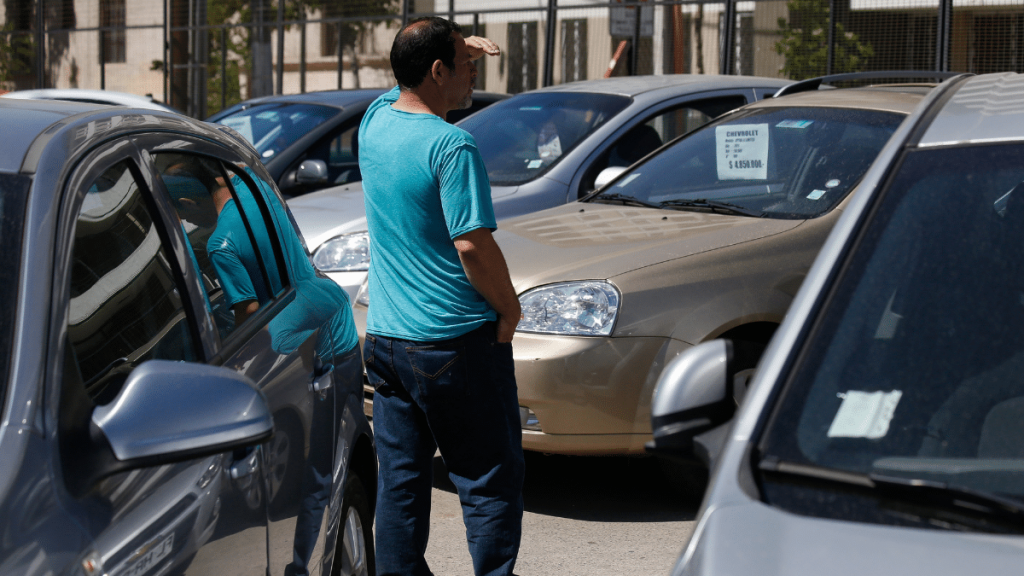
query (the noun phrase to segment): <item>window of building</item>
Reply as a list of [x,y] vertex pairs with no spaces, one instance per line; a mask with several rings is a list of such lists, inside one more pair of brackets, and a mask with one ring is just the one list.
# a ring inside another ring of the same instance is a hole
[[100,25],[103,29],[100,34],[101,62],[106,63],[126,63],[126,32],[124,28],[126,24],[126,0],[100,0]]
[[563,82],[573,82],[587,79],[587,21],[583,18],[573,20],[562,20],[561,25],[562,53],[562,74]]
[[508,24],[507,91],[510,95],[538,88],[538,22],[533,22],[514,22]]

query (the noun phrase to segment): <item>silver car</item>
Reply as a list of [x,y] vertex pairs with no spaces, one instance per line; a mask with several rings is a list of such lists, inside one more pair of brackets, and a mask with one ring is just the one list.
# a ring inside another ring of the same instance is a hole
[[732,574],[941,575],[1016,573],[1024,559],[1024,379],[1024,198],[1024,75],[1003,73],[953,78],[934,90],[887,144],[834,229],[760,363],[748,390],[734,380],[729,341],[713,340],[685,352],[662,373],[652,407],[653,451],[683,461],[704,455],[715,466],[694,533],[672,573],[676,575]]
[[[347,335],[348,300],[336,283],[316,273],[286,212],[283,200],[253,150],[235,132],[169,112],[53,101],[0,99],[0,117],[5,127],[0,162],[0,364],[0,574],[65,574],[127,576],[182,574],[373,573],[372,523],[377,471],[372,431],[362,411],[361,362]],[[240,285],[244,280],[265,291],[254,311],[229,303],[229,281]],[[232,257],[213,235],[226,233],[230,210],[238,217],[231,237],[239,266],[232,270],[218,259]]]
[[[593,192],[604,169],[628,166],[675,137],[689,131],[734,108],[768,97],[790,82],[778,79],[736,76],[666,75],[611,78],[570,83],[519,94],[494,104],[460,122],[459,126],[472,134],[483,157],[492,188],[494,211],[499,220],[569,203]],[[315,264],[354,295],[369,266],[369,245],[360,183],[310,194],[288,201],[297,223],[314,254]]]

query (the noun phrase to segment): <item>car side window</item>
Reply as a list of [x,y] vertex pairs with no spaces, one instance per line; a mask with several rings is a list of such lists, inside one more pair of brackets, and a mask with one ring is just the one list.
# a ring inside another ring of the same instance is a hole
[[632,128],[612,144],[588,169],[579,191],[580,198],[593,190],[594,182],[601,171],[610,167],[628,167],[662,145],[707,123],[722,114],[747,103],[746,98],[740,95],[735,95],[686,103],[663,110]]
[[154,153],[154,163],[169,194],[188,242],[192,263],[201,276],[208,303],[222,338],[228,337],[251,316],[281,293],[287,283],[278,266],[268,225],[258,205],[247,188],[233,185],[232,179],[219,161],[195,155],[176,153]]
[[[292,165],[281,180],[282,193],[296,195],[329,186],[345,184],[362,180],[358,164],[358,136],[359,118],[353,118],[313,144],[303,156]],[[303,160],[321,160],[326,166],[326,180],[317,184],[304,184],[296,181],[295,176],[299,166]]]
[[171,266],[173,260],[163,246],[156,222],[127,160],[108,169],[89,186],[77,219],[72,255],[68,335],[78,372],[89,396],[100,405],[115,398],[131,369],[147,360],[154,359],[196,361],[198,357],[178,287]]

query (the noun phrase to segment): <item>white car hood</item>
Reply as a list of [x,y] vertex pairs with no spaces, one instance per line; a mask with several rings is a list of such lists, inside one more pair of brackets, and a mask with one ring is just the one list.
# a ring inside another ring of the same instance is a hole
[[338,235],[359,232],[367,230],[363,192],[360,182],[329,188],[293,198],[286,202],[311,252],[326,241]]
[[673,575],[788,576],[814,575],[843,576],[904,576],[910,574],[926,574],[930,576],[1015,573],[1024,562],[1024,537],[900,527],[799,516],[750,500],[718,508],[705,515],[694,536],[696,540],[683,559],[689,560],[674,571]]

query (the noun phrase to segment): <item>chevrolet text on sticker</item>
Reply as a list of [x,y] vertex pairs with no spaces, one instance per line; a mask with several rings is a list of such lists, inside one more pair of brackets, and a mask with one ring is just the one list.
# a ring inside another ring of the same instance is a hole
[[719,180],[763,180],[767,178],[767,164],[769,148],[769,124],[748,124],[716,127],[716,161]]

